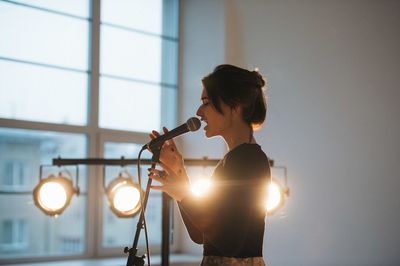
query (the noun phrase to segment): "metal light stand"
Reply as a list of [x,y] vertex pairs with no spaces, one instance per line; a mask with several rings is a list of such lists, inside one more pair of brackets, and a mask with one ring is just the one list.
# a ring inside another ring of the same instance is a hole
[[[171,208],[171,198],[165,193],[163,193],[162,198],[162,238],[161,261],[161,266],[169,266],[169,246],[170,242]],[[121,166],[132,165],[136,165],[138,161],[137,159],[124,159],[124,156],[120,159],[87,158],[83,159],[77,159],[73,158],[65,159],[59,157],[52,160],[52,164],[57,166],[74,165],[117,165]],[[136,256],[137,250],[137,242],[136,238],[138,238],[143,224],[143,215],[145,207],[147,203],[148,196],[151,183],[151,179],[149,179],[147,185],[145,198],[143,204],[144,207],[141,212],[132,248],[125,248],[125,252],[129,253],[127,265],[144,265],[144,261],[145,256],[139,257]],[[208,159],[207,157],[203,157],[203,159],[185,159],[185,165],[190,166],[214,166],[220,161],[216,159]],[[159,158],[159,152],[155,152],[151,160],[145,159],[139,160],[144,164],[150,165],[154,168]],[[136,263],[143,263],[143,264],[138,264]]]
[[[141,229],[143,228],[144,222],[144,216],[150,191],[152,180],[153,179],[149,178],[147,184],[144,199],[142,202],[142,206],[140,216],[138,221],[135,235],[133,243],[131,248],[125,247],[124,253],[128,253],[128,257],[127,261],[126,266],[143,266],[145,262],[146,255],[143,255],[140,257],[137,256],[137,247]],[[153,150],[151,169],[155,169],[156,164],[159,160],[161,150],[161,146]],[[148,257],[151,254],[147,254]]]

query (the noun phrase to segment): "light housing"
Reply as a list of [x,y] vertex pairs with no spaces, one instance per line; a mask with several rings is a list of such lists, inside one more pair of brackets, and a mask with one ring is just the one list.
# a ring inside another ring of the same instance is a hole
[[58,176],[52,175],[44,179],[40,179],[40,181],[33,191],[33,197],[35,205],[47,215],[56,217],[62,213],[66,209],[70,203],[73,194],[79,194],[79,188],[73,186],[72,180],[66,177],[64,177],[60,172]]
[[139,184],[133,182],[131,176],[125,178],[120,172],[120,175],[112,181],[110,183],[105,190],[108,201],[109,206],[112,212],[119,217],[124,218],[132,217],[136,215],[140,211],[141,207],[141,199],[144,193]]

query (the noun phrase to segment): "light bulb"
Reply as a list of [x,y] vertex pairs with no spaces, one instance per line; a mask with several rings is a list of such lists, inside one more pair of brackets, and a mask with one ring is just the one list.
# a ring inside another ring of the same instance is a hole
[[267,212],[271,212],[275,210],[281,203],[282,199],[282,191],[280,187],[276,182],[273,181],[269,184],[268,189],[268,196],[267,200],[266,205]]
[[134,209],[139,203],[140,197],[140,193],[138,189],[136,187],[124,185],[120,187],[115,191],[115,195],[113,201],[114,206],[118,211],[123,212],[128,212]]
[[66,203],[67,199],[67,195],[65,190],[63,186],[60,184],[56,182],[48,182],[43,185],[40,190],[39,195],[39,199],[42,206],[47,209],[51,211],[53,211],[63,208]]

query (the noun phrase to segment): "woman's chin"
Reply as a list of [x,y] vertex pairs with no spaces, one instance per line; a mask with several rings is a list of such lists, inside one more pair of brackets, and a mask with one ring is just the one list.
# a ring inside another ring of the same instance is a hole
[[208,126],[206,125],[203,130],[204,130],[205,136],[208,138],[212,137],[211,136],[209,129],[208,131]]
[[211,138],[215,136],[215,134],[210,131],[206,126],[204,129],[205,136],[208,138]]

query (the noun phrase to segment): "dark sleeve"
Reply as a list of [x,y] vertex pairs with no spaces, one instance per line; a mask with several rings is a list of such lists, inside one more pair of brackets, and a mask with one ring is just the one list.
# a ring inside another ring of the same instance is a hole
[[228,256],[234,256],[241,250],[249,228],[256,217],[263,219],[265,215],[265,204],[266,186],[270,176],[268,160],[263,152],[251,151],[244,151],[234,156],[228,157],[224,165],[223,176],[217,177],[218,181],[214,185],[213,191],[205,198],[197,198],[190,196],[181,201],[180,205],[184,213],[186,213],[191,222],[202,232],[205,238],[224,254]]
[[180,203],[178,201],[178,205],[181,215],[183,221],[187,230],[192,241],[198,244],[203,244],[203,235],[201,231],[192,223],[187,214],[183,211]]

